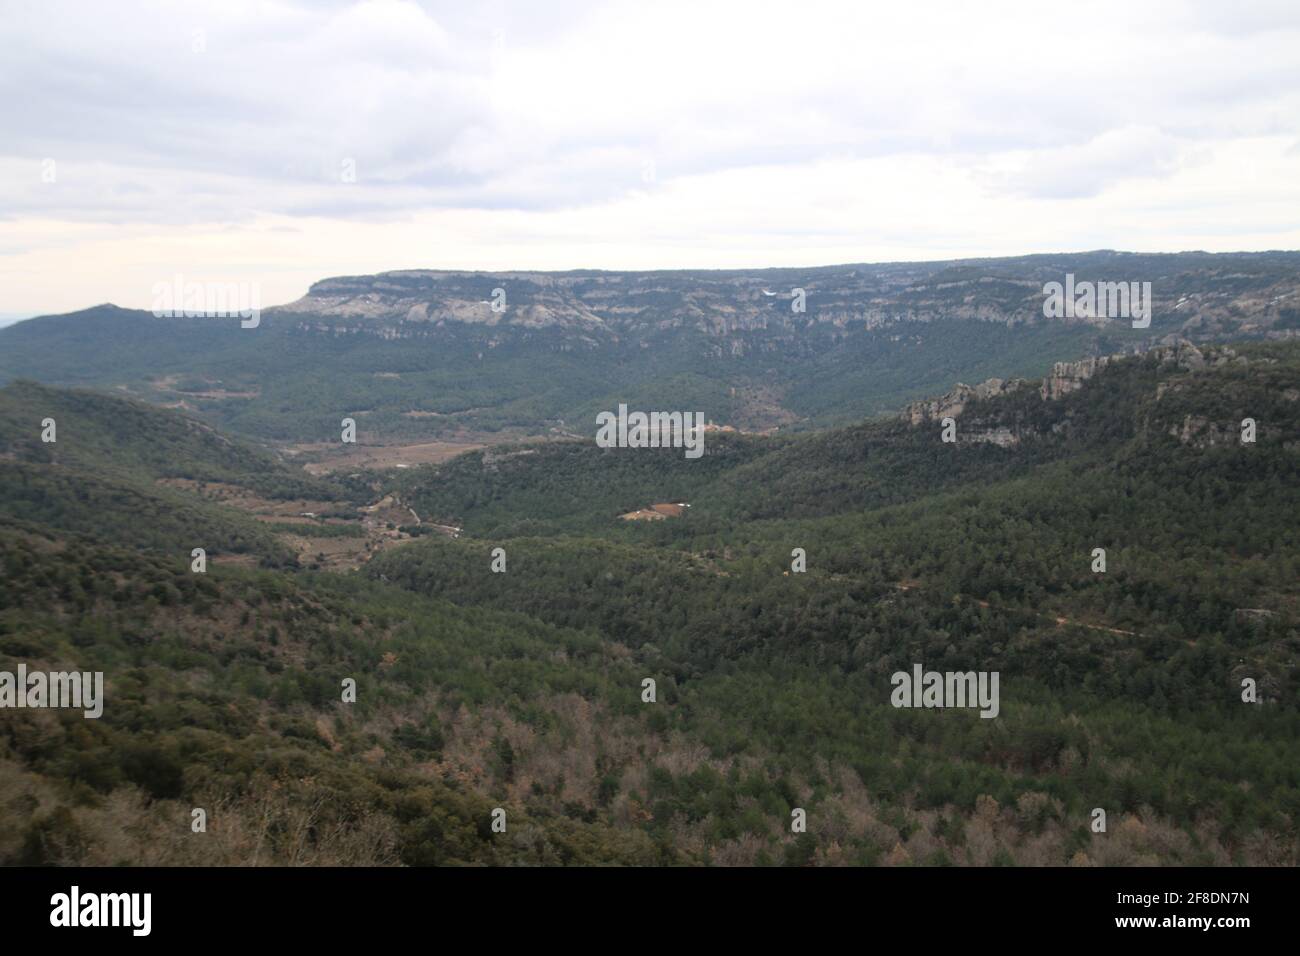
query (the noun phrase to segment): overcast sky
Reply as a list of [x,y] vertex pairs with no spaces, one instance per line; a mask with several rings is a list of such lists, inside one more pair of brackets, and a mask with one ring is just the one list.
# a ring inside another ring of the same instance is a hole
[[68,311],[106,301],[148,308],[154,283],[173,279],[259,282],[263,306],[296,299],[318,277],[406,268],[653,268],[803,265],[1111,248],[1148,251],[1300,248],[1300,2],[956,2],[683,2],[193,2],[0,0],[0,314]]

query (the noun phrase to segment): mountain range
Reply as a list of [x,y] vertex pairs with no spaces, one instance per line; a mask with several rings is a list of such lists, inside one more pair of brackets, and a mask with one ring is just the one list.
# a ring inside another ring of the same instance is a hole
[[[253,329],[232,318],[155,318],[151,313],[109,306],[26,321],[0,331],[0,382],[26,376],[54,384],[106,387],[195,414],[222,428],[262,440],[289,443],[335,442],[344,416],[358,421],[359,442],[476,441],[586,433],[593,416],[620,404],[701,412],[714,423],[751,432],[823,427],[894,412],[908,402],[989,378],[1037,378],[1062,361],[1141,350],[1163,343],[1288,338],[1300,332],[1300,253],[1144,254],[1102,252],[996,259],[740,271],[501,273],[409,271],[321,280],[296,302],[266,309]],[[1055,319],[1044,317],[1044,286],[1071,275],[1081,282],[1151,282],[1154,305],[1151,327],[1136,330],[1128,320],[1087,315]]]

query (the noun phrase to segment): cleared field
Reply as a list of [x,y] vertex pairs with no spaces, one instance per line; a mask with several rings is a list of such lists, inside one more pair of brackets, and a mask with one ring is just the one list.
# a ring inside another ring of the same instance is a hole
[[[415,513],[391,495],[355,510],[355,518],[318,517],[326,513],[338,513],[340,505],[336,502],[306,500],[270,500],[240,486],[218,482],[198,482],[187,479],[160,479],[159,484],[188,491],[210,500],[245,512],[258,521],[296,529],[277,528],[277,537],[294,550],[303,564],[338,570],[357,568],[381,551],[415,539],[398,528],[403,525],[420,522]],[[256,560],[240,555],[213,557],[221,563],[253,565]],[[439,533],[451,536],[459,530],[448,526],[430,525]],[[331,533],[331,529],[349,529],[350,533]]]
[[465,453],[497,445],[557,440],[557,434],[536,435],[517,432],[465,432],[456,434],[452,439],[401,443],[365,444],[344,444],[340,442],[300,443],[279,447],[280,454],[301,465],[307,473],[318,476],[338,472],[407,468],[425,464],[438,464]]
[[416,465],[440,463],[463,453],[487,447],[489,442],[458,442],[433,441],[407,444],[381,445],[345,445],[338,443],[315,443],[295,445],[286,450],[288,454],[310,459],[303,462],[304,470],[313,475],[323,475],[341,471],[375,469],[408,468]]

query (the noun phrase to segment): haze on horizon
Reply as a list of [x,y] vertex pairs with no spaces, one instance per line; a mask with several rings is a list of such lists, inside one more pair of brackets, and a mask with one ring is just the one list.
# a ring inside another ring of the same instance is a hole
[[264,306],[294,300],[321,277],[402,269],[743,268],[986,256],[1093,249],[1226,251],[1300,248],[1300,14],[1296,3],[1102,2],[1085,11],[1070,3],[955,4],[554,3],[367,2],[196,2],[183,9],[155,0],[111,4],[3,2],[0,52],[0,317],[66,311],[105,302],[148,308],[153,284],[173,278],[258,282]]

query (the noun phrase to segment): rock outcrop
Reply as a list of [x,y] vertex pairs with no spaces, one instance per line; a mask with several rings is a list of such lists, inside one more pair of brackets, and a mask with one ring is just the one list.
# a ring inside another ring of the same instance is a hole
[[1007,380],[991,378],[973,387],[959,382],[948,394],[936,399],[923,400],[909,404],[904,410],[903,417],[913,425],[918,425],[928,421],[938,421],[945,417],[959,417],[970,400],[985,399],[1009,393],[1025,385],[1022,379]]
[[1088,358],[1075,362],[1058,362],[1054,364],[1052,373],[1044,377],[1040,389],[1040,394],[1044,401],[1052,401],[1057,400],[1083,387],[1083,383],[1107,365],[1111,359],[1110,355]]

